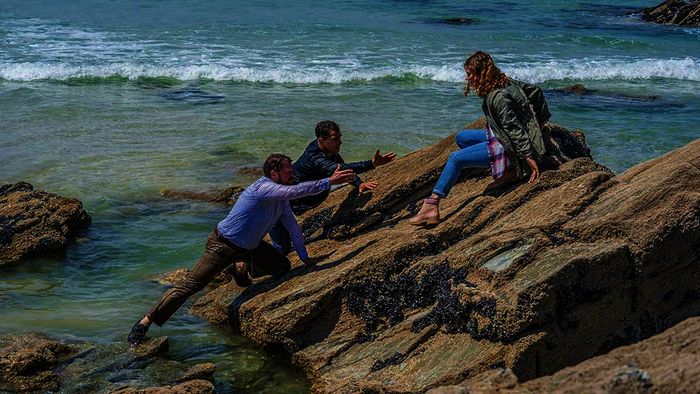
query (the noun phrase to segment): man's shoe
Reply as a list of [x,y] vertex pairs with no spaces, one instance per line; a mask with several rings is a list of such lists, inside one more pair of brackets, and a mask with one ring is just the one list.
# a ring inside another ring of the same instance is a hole
[[409,224],[418,226],[425,225],[435,225],[439,223],[440,221],[439,205],[438,207],[439,200],[431,198],[426,198],[423,202],[421,209],[418,214],[409,220]]
[[128,336],[127,340],[130,345],[135,346],[140,344],[144,339],[149,327],[144,325],[140,323],[140,319],[132,328]]

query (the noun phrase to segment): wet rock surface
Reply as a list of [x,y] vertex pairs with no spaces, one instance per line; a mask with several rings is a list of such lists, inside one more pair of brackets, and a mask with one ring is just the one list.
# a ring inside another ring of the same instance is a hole
[[682,26],[689,26],[700,27],[700,0],[693,0],[689,1],[681,0],[667,0],[654,7],[645,8],[641,10],[643,20],[661,24],[668,24]]
[[485,193],[491,178],[483,171],[466,171],[447,199],[441,202],[442,223],[432,228],[414,228],[405,221],[419,209],[420,199],[428,195],[448,155],[454,150],[453,136],[366,174],[367,180],[380,180],[380,185],[371,193],[360,195],[349,189],[332,193],[324,204],[299,218],[304,230],[316,240],[309,245],[310,255],[323,258],[315,267],[296,266],[285,277],[263,279],[243,291],[228,284],[199,299],[192,310],[216,323],[230,323],[258,344],[284,348],[309,375],[317,392],[351,392],[358,391],[415,392],[460,382],[496,367],[509,368],[519,380],[533,379],[660,332],[700,311],[700,272],[697,268],[700,230],[700,140],[617,175],[588,158],[582,136],[551,125],[552,150],[561,152],[547,159],[546,169],[536,183],[513,185]]
[[111,392],[114,394],[208,394],[215,393],[214,386],[212,383],[205,380],[193,380],[173,386],[152,387],[137,389],[139,388],[125,388],[114,391]]
[[0,391],[22,392],[31,391],[54,391],[58,389],[60,384],[60,379],[54,369],[63,362],[80,351],[78,347],[62,343],[39,334],[28,334],[28,335],[0,337],[0,382]]
[[101,344],[47,337],[40,334],[25,334],[0,337],[0,392],[114,392],[183,393],[207,393],[214,392],[214,387],[211,383],[200,380],[210,378],[215,368],[213,364],[200,364],[192,367],[163,357],[167,349],[167,337],[153,338],[136,348],[130,348],[125,342]]
[[239,186],[231,186],[220,192],[200,192],[180,191],[172,189],[166,189],[161,192],[161,196],[174,199],[184,199],[209,202],[220,202],[232,205],[240,194],[243,192],[244,188]]
[[203,364],[198,364],[192,367],[183,373],[180,377],[176,378],[176,382],[183,382],[191,380],[200,379],[208,380],[212,377],[216,369],[215,364],[211,363],[201,363]]
[[700,392],[700,317],[693,317],[682,322],[662,333],[635,344],[618,348],[604,355],[592,358],[574,366],[565,368],[552,375],[520,383],[511,370],[502,368],[488,371],[458,385],[442,387],[429,391],[430,394],[473,393],[492,393],[589,392],[622,393],[684,393]]
[[151,338],[146,340],[137,346],[132,349],[132,353],[134,358],[138,359],[142,359],[152,357],[163,353],[168,350],[169,345],[169,341],[167,337],[164,336],[162,337]]
[[24,182],[13,184],[7,184],[0,186],[0,267],[20,262],[24,258],[36,255],[64,250],[69,240],[77,234],[79,230],[86,228],[91,223],[91,218],[83,208],[82,204],[78,199],[67,198],[51,193],[34,190],[33,186]]

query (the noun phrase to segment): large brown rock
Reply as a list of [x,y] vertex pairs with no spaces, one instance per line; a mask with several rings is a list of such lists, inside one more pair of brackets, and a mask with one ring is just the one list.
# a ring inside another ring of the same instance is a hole
[[[191,367],[176,361],[160,357],[167,349],[167,337],[161,337],[148,340],[136,348],[129,347],[125,340],[114,343],[93,343],[48,337],[42,334],[30,333],[31,334],[0,336],[0,393],[11,392],[55,392],[78,393],[107,392],[118,390],[129,392],[172,393],[209,393],[214,391],[212,384],[200,380],[211,379],[215,368],[214,364],[208,363],[200,364]],[[178,384],[191,381],[195,383]]]
[[499,392],[504,394],[517,393],[565,392],[570,393],[700,393],[700,317],[694,317],[678,324],[665,332],[635,344],[618,348],[604,355],[592,358],[574,366],[565,368],[552,375],[520,383],[511,370],[500,368],[482,373],[474,378],[459,385],[442,387],[429,391],[429,394],[469,393],[474,394]]
[[693,0],[689,1],[681,0],[667,0],[656,6],[642,9],[642,19],[646,21],[662,24],[668,24],[682,26],[700,26],[700,0]]
[[58,365],[66,360],[71,356],[78,352],[78,348],[46,337],[38,334],[28,334],[26,335],[0,337],[0,387],[0,391],[24,392],[29,391],[57,391],[60,385],[60,378],[54,370]]
[[0,185],[0,267],[17,262],[26,257],[51,252],[63,250],[72,236],[90,224],[91,218],[83,208],[82,203],[77,199],[61,197],[55,194],[33,190],[33,186],[24,182],[13,184]]
[[418,209],[418,200],[428,194],[454,144],[451,137],[366,174],[365,179],[381,181],[374,193],[358,195],[351,189],[332,193],[326,203],[301,217],[303,228],[320,239],[309,245],[310,254],[324,258],[315,268],[297,267],[282,279],[265,279],[242,292],[228,284],[199,299],[193,310],[214,322],[227,322],[238,326],[244,335],[263,346],[283,347],[308,374],[316,392],[421,392],[434,387],[457,383],[498,366],[510,369],[521,380],[532,379],[652,335],[700,311],[700,272],[697,268],[700,230],[700,141],[633,168],[618,176],[585,156],[555,165],[587,152],[579,137],[553,126],[549,130],[562,154],[551,157],[539,181],[486,192],[490,179],[484,171],[469,171],[441,204],[443,222],[431,229],[414,228],[405,221]]

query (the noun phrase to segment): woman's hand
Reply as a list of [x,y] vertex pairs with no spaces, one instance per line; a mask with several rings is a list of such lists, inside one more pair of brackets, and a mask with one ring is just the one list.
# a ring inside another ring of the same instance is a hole
[[531,157],[533,156],[527,156],[525,159],[531,171],[531,175],[529,179],[528,183],[531,183],[535,181],[539,176],[539,170],[536,161]]

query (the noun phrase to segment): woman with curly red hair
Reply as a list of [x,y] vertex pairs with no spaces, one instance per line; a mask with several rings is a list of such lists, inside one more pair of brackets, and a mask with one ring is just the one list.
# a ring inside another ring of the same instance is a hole
[[511,79],[498,68],[489,54],[478,50],[463,63],[466,77],[465,97],[472,91],[484,100],[482,106],[487,122],[487,130],[463,130],[457,133],[455,140],[460,149],[451,154],[430,197],[424,200],[422,207],[418,214],[409,220],[413,225],[435,224],[439,223],[439,200],[446,197],[459,176],[462,169],[469,168],[491,168],[494,181],[501,182],[513,176],[522,179],[529,175],[529,182],[535,181],[539,175],[538,163],[546,152],[541,130],[551,115],[542,91],[539,87]]

